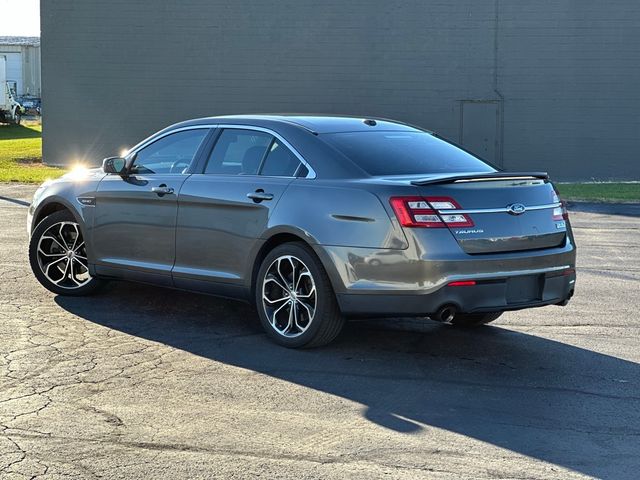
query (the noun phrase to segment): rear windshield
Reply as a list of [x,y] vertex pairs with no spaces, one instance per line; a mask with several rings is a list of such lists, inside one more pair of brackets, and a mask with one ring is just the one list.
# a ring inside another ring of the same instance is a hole
[[371,176],[426,174],[469,172],[495,172],[493,168],[478,158],[428,133],[416,132],[371,131],[363,132],[333,133],[321,135],[327,142],[354,162]]

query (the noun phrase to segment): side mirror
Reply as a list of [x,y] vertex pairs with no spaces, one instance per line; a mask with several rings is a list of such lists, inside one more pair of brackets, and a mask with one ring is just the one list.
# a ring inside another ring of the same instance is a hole
[[104,173],[111,174],[117,174],[121,175],[126,173],[126,160],[121,157],[108,157],[103,160],[102,168]]

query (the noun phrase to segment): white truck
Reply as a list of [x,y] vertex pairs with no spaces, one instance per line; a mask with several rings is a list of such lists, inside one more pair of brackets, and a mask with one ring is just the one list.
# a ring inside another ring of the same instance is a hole
[[16,99],[15,83],[7,80],[6,75],[6,57],[1,55],[0,56],[0,123],[12,123],[19,124],[23,113],[24,113],[24,109]]

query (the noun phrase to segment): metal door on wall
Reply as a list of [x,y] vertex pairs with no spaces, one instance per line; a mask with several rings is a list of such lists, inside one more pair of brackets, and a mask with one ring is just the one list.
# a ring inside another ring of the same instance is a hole
[[500,102],[492,100],[483,101],[469,100],[461,100],[460,137],[460,141],[461,145],[475,154],[497,166],[502,166],[501,143],[501,135]]

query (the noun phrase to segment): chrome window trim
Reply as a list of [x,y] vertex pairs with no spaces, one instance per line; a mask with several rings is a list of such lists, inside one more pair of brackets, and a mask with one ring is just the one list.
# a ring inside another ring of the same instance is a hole
[[[171,134],[187,130],[198,129],[214,129],[218,128],[237,129],[259,131],[272,135],[293,152],[298,159],[307,169],[308,173],[305,177],[285,176],[278,176],[256,175],[257,176],[268,178],[297,178],[316,179],[316,172],[312,167],[292,145],[278,133],[268,128],[249,125],[221,124],[201,124],[182,127],[170,130],[158,135],[150,137],[144,140],[130,149],[124,156],[127,161],[145,147]],[[217,174],[206,174],[209,175],[219,175]]]
[[[470,214],[493,213],[508,213],[509,211],[508,206],[503,208],[497,208],[475,209],[457,209],[438,210],[439,213],[444,214]],[[555,203],[529,206],[525,206],[525,211],[523,212],[548,209],[557,208],[561,206],[560,202]]]

